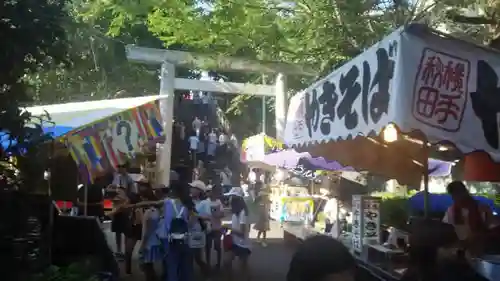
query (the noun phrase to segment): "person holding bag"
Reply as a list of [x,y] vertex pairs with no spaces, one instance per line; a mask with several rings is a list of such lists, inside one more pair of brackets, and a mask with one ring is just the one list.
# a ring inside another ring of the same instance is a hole
[[206,221],[210,220],[209,207],[208,202],[204,200],[201,200],[202,193],[206,191],[206,187],[204,183],[198,179],[189,184],[191,188],[190,189],[191,197],[195,206],[196,213],[190,217],[190,222],[189,245],[193,257],[193,261],[199,266],[203,276],[208,277],[210,270],[202,257],[203,251],[206,245]]
[[248,264],[248,260],[251,254],[251,243],[249,239],[248,208],[243,197],[242,191],[234,187],[229,193],[232,217],[231,222],[231,227],[230,231],[231,237],[231,246],[227,245],[228,242],[225,242],[225,260],[224,262],[225,272],[230,280],[232,276],[232,261],[237,257],[240,261],[240,266],[241,264],[240,272],[244,279],[249,280],[250,278]]
[[194,205],[188,194],[186,186],[179,183],[171,185],[172,192],[170,198],[164,200],[163,207],[163,218],[156,233],[161,242],[165,256],[164,263],[166,274],[165,281],[192,281],[192,263],[191,254],[188,242],[189,234],[189,222],[191,213],[194,213]]

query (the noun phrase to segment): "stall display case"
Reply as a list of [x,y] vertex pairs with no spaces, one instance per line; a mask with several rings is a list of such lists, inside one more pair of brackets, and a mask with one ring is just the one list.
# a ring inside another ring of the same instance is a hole
[[311,221],[314,214],[314,201],[312,197],[308,195],[307,188],[294,186],[283,185],[271,186],[271,200],[270,217],[274,220],[284,222],[298,222]]

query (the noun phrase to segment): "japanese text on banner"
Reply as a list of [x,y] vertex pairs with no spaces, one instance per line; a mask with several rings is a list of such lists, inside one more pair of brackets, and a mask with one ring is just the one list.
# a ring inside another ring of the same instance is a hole
[[429,48],[425,48],[422,53],[421,60],[417,76],[415,81],[413,99],[413,114],[416,119],[425,124],[445,131],[454,132],[459,131],[468,100],[468,80],[470,69],[470,61],[441,52],[435,51]]
[[342,67],[335,72],[335,76],[323,82],[321,86],[313,89],[305,94],[304,103],[305,124],[310,138],[318,133],[324,136],[328,135],[341,125],[344,130],[353,130],[361,126],[370,126],[379,122],[385,113],[387,115],[391,96],[391,82],[394,75],[395,61],[397,54],[397,41],[391,41],[386,48],[380,47],[373,52],[364,55],[362,63],[353,65],[341,74],[336,72],[344,71]]

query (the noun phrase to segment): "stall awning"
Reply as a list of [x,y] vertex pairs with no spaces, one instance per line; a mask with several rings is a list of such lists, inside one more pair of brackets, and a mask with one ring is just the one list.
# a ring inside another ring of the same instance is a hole
[[[309,152],[298,152],[293,149],[287,149],[285,150],[265,155],[262,162],[267,165],[281,168],[292,169],[302,168],[306,170],[344,171],[354,171],[354,167],[345,166],[338,162],[339,161],[325,159],[324,157],[313,157]],[[443,161],[435,159],[428,159],[429,175],[432,176],[448,176],[451,172],[452,162]]]
[[140,151],[142,145],[153,139],[160,137],[163,133],[161,125],[161,117],[157,104],[158,96],[140,97],[116,99],[84,102],[39,106],[26,108],[33,116],[39,116],[49,113],[52,124],[43,129],[47,132],[53,133],[54,137],[60,137],[67,147],[85,179],[92,181],[97,175],[114,169],[116,165]]
[[[134,108],[146,103],[157,100],[159,96],[145,96],[143,97],[139,97],[103,100],[80,102],[74,102],[61,104],[45,105],[30,107],[26,108],[26,110],[35,116],[40,116],[48,113],[51,119],[51,123],[55,124],[56,128],[70,128],[75,129],[87,125],[128,109]],[[56,130],[59,134],[54,134],[58,136],[65,134],[64,130]],[[50,129],[54,125],[48,124],[46,129]]]
[[[288,111],[285,133],[285,144],[314,155],[336,160],[345,165],[395,178],[401,182],[418,186],[427,160],[423,143],[445,143],[453,146],[464,154],[480,150],[487,152],[496,162],[500,160],[499,120],[496,116],[500,113],[499,80],[496,70],[500,68],[500,56],[497,52],[443,35],[421,25],[413,24],[397,30],[352,60],[292,98]],[[390,143],[384,141],[381,134],[385,127],[393,123],[406,137]]]
[[[81,102],[75,102],[59,104],[43,105],[31,107],[25,109],[34,116],[43,116],[44,124],[43,131],[55,138],[60,137],[75,129],[92,123],[117,113],[157,99],[159,96],[148,96],[144,97],[140,97],[104,100]],[[0,142],[3,148],[6,149],[15,144],[8,141],[8,135],[0,133]],[[47,114],[51,120],[46,120]]]

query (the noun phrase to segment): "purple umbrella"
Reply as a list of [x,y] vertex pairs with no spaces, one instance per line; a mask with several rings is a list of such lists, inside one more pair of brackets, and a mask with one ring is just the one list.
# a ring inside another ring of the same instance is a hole
[[[312,170],[344,171],[354,171],[354,168],[348,166],[344,166],[336,161],[326,159],[322,157],[312,157],[308,152],[299,153],[292,149],[285,150],[265,155],[263,162],[267,165],[290,169],[293,169],[300,165],[307,169]],[[448,176],[451,172],[452,163],[434,159],[429,159],[429,176]]]

